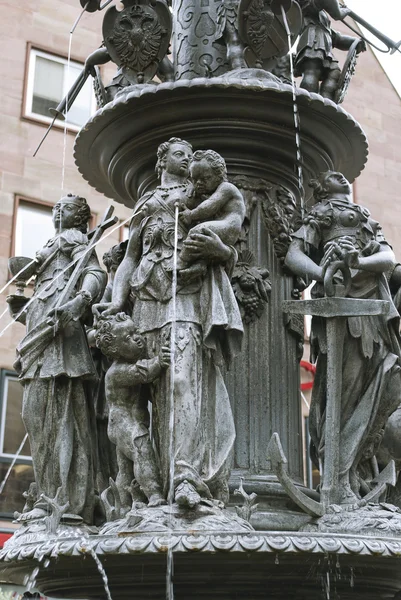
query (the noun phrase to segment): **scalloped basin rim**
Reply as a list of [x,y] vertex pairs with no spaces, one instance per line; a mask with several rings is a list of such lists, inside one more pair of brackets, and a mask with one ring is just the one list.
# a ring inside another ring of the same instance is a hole
[[[238,140],[238,155],[249,154],[249,144],[254,144],[254,156],[264,154],[269,158],[275,148],[278,162],[288,161],[288,154],[292,152],[295,158],[295,136],[292,107],[292,89],[290,85],[257,79],[244,80],[221,77],[210,79],[198,79],[128,87],[111,102],[97,111],[77,135],[74,150],[75,163],[85,180],[98,191],[115,200],[130,206],[136,201],[136,193],[141,183],[153,171],[157,144],[173,135],[186,136],[198,147],[210,143],[232,145]],[[368,149],[366,136],[359,124],[344,109],[319,95],[297,88],[296,93],[301,121],[301,136],[306,174],[311,171],[313,176],[328,165],[343,171],[351,182],[358,176],[366,164]],[[207,141],[202,143],[203,135]]]

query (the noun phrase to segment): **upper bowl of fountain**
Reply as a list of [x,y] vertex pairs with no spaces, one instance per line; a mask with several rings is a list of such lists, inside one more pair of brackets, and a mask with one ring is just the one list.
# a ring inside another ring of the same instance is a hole
[[[225,158],[230,176],[247,173],[284,186],[299,199],[301,195],[296,165],[297,150],[294,121],[293,88],[273,76],[261,77],[258,69],[246,69],[247,79],[231,71],[218,77],[166,82],[156,85],[128,86],[91,118],[77,136],[74,151],[75,161],[82,175],[95,189],[116,201],[132,207],[141,195],[155,186],[154,157],[157,146],[170,137],[180,137],[192,143],[194,149],[213,148]],[[350,114],[330,100],[297,87],[295,94],[300,118],[303,182],[308,204],[309,180],[328,170],[341,171],[351,183],[359,175],[367,160],[368,148],[366,137],[360,126]]]

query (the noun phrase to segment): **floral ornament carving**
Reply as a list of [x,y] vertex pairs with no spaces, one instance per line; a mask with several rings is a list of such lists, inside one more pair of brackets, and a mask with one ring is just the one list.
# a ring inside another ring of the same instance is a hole
[[271,290],[271,282],[269,278],[269,271],[264,268],[254,266],[254,257],[251,251],[245,250],[239,254],[238,260],[232,276],[232,286],[239,305],[244,323],[248,324],[260,317],[269,298]]
[[296,202],[295,198],[291,192],[282,186],[276,185],[265,189],[262,199],[262,211],[265,224],[272,239],[275,252],[283,267],[284,262],[291,240],[291,234],[297,229],[297,221],[299,220]]
[[270,184],[263,179],[251,178],[244,176],[232,177],[231,181],[240,188],[244,198],[246,207],[246,217],[244,223],[244,231],[241,240],[242,243],[239,249],[243,250],[249,228],[249,225],[253,212],[257,204],[261,204],[264,222],[272,240],[276,256],[279,260],[281,265],[284,266],[284,260],[291,242],[291,234],[301,225],[299,212],[294,195],[288,190],[282,186],[278,185]]

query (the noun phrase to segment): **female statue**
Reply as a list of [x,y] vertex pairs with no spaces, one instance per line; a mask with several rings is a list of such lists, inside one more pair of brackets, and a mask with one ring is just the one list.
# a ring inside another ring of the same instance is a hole
[[22,417],[29,436],[37,493],[37,498],[33,509],[21,515],[20,520],[25,521],[46,517],[49,509],[47,499],[51,499],[68,511],[70,521],[92,523],[95,498],[94,489],[94,453],[91,437],[95,436],[93,407],[88,391],[88,383],[96,378],[96,372],[89,348],[83,323],[91,314],[91,305],[101,298],[106,282],[106,274],[101,270],[95,253],[91,255],[71,295],[59,306],[59,301],[78,260],[88,248],[87,226],[91,213],[85,198],[68,194],[53,207],[53,219],[55,234],[36,255],[36,276],[33,301],[12,296],[9,300],[11,311],[14,315],[25,305],[25,310],[17,319],[26,324],[27,334],[17,347],[17,361],[15,365],[24,388],[23,397]]
[[[348,317],[342,365],[342,379],[339,482],[342,504],[353,504],[368,491],[368,484],[373,478],[372,473],[375,469],[375,455],[379,446],[387,420],[400,403],[401,397],[399,315],[391,299],[388,280],[395,263],[393,252],[383,235],[379,224],[371,218],[368,210],[351,202],[351,186],[341,173],[328,171],[312,182],[317,203],[307,215],[301,228],[295,233],[286,258],[286,264],[296,274],[317,281],[312,291],[315,297],[324,296],[322,284],[326,268],[335,261],[343,261],[351,270],[352,279],[348,297],[360,299],[381,299],[389,302],[389,312],[384,316]],[[314,317],[312,325],[311,348],[313,358],[317,358],[317,369],[313,391],[310,418],[310,431],[316,463],[324,463],[327,349],[325,324],[323,319]]]
[[207,262],[206,272],[196,270],[182,278],[179,274],[175,303],[172,294],[175,218],[175,205],[185,205],[194,190],[188,178],[192,152],[190,144],[175,137],[159,146],[156,170],[161,178],[161,185],[140,200],[134,212],[126,255],[115,276],[111,305],[101,305],[96,309],[106,316],[122,311],[129,296],[134,303],[132,318],[138,330],[145,338],[150,358],[157,356],[163,346],[170,344],[173,320],[176,325],[174,377],[167,369],[151,386],[153,405],[153,430],[160,459],[165,498],[172,490],[172,499],[182,506],[194,507],[204,499],[216,498],[223,501],[229,499],[227,482],[230,466],[230,458],[235,436],[234,424],[227,392],[220,369],[239,348],[242,334],[242,322],[227,272],[232,264],[236,252],[223,243],[217,234],[208,229],[188,235],[180,221],[178,255],[185,246],[187,260],[194,262],[199,259]]

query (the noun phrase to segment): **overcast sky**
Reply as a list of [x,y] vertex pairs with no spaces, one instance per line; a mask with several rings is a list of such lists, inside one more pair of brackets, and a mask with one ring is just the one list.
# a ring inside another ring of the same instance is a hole
[[[362,17],[383,33],[396,42],[401,41],[401,0],[345,0],[346,6]],[[397,52],[393,54],[384,54],[373,49],[375,54],[382,65],[401,97],[401,53]],[[381,43],[377,42],[378,47],[384,47]],[[376,39],[372,37],[373,42]],[[366,38],[368,36],[366,31]]]

